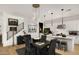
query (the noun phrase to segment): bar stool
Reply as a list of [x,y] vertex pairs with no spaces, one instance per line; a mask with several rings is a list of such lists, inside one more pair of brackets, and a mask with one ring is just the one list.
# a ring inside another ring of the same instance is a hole
[[67,41],[62,40],[61,43],[61,49],[64,49],[62,50],[67,51]]
[[60,49],[61,47],[61,43],[59,39],[57,39],[56,46],[57,49]]

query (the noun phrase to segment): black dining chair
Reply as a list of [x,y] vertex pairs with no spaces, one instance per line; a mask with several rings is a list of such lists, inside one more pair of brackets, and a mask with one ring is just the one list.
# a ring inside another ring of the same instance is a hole
[[59,49],[61,49],[61,44],[60,40],[57,40],[56,44],[56,48]]
[[42,35],[40,40],[38,41],[42,42],[45,42],[46,40],[46,35]]
[[35,50],[32,44],[30,43],[32,43],[31,39],[31,35],[26,35],[24,36],[25,44],[25,55],[31,55],[35,54]]
[[48,53],[50,55],[55,55],[55,53],[56,43],[57,39],[53,39],[53,41],[52,39],[49,46]]
[[63,41],[61,43],[61,48],[65,51],[67,51],[67,42]]
[[56,39],[52,39],[49,45],[49,47],[45,47],[42,49],[41,50],[41,54],[44,55],[55,55],[56,42],[57,40]]

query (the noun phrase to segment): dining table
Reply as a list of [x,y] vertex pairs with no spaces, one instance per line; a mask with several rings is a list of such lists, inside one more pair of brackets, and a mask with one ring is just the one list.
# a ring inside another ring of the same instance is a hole
[[48,41],[44,42],[35,42],[31,44],[36,48],[36,54],[39,55],[40,55],[40,50],[44,48],[45,47],[46,47],[51,43]]

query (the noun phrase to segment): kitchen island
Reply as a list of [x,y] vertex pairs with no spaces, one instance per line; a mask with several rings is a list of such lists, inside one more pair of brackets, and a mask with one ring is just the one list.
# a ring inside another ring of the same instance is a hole
[[47,39],[45,40],[50,41],[55,38],[56,39],[58,40],[67,42],[67,51],[73,51],[74,49],[74,37],[66,36],[68,37],[57,36],[47,35]]

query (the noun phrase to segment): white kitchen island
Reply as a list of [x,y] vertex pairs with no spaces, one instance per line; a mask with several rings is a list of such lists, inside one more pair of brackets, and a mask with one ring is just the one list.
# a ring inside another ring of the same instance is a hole
[[74,37],[66,36],[68,37],[57,36],[47,35],[47,39],[45,40],[50,41],[55,38],[61,41],[62,41],[62,40],[67,42],[67,50],[69,51],[73,51],[74,49]]

